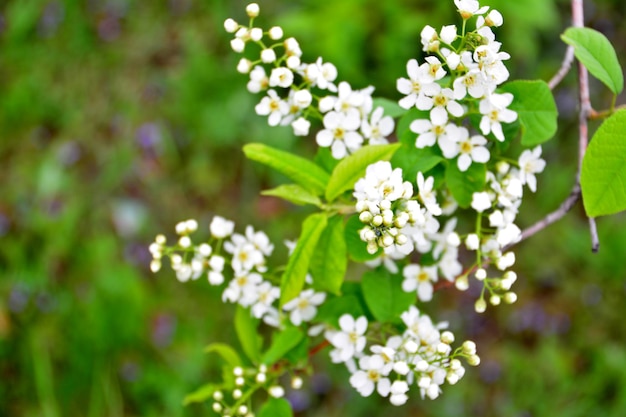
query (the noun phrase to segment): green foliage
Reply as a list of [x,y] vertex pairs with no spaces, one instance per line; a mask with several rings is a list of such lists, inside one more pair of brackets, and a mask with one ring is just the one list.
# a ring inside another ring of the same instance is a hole
[[397,118],[402,116],[408,111],[403,108],[395,101],[380,97],[378,97],[373,99],[373,108],[382,107],[384,111],[384,115],[389,116],[393,118]]
[[310,263],[310,270],[313,277],[313,287],[318,290],[338,294],[344,279],[347,268],[347,248],[345,236],[344,225],[342,216],[336,215],[328,219],[327,225],[319,239]]
[[214,392],[220,388],[214,384],[206,384],[187,395],[185,397],[183,401],[183,405],[188,405],[194,403],[201,403],[210,399]]
[[469,207],[472,201],[472,197],[473,193],[482,191],[486,183],[486,174],[487,170],[485,164],[472,163],[468,169],[462,173],[455,161],[450,161],[447,165],[445,173],[445,180],[449,190],[459,204],[460,207],[465,208]]
[[532,147],[545,142],[552,138],[555,134],[557,130],[557,123],[558,111],[551,91],[547,84],[543,81],[538,80],[536,81],[516,80],[503,85],[502,90],[513,94],[515,98],[510,108],[518,113],[518,120],[521,125],[522,137],[521,141],[524,146]]
[[305,205],[309,204],[317,206],[321,205],[321,199],[303,187],[296,184],[285,184],[269,190],[265,190],[261,192],[262,195],[278,197],[286,200],[298,205]]
[[254,363],[258,363],[261,357],[262,339],[257,330],[260,321],[252,316],[250,311],[240,306],[237,306],[235,316],[234,323],[236,332],[243,350],[249,359]]
[[415,303],[416,295],[414,292],[409,293],[402,291],[402,276],[397,274],[390,274],[385,268],[380,268],[363,274],[362,281],[363,293],[368,307],[376,319],[382,322],[396,322],[400,320],[400,314],[408,309],[409,306]]
[[329,181],[329,175],[321,168],[307,159],[295,155],[289,152],[278,150],[263,144],[248,144],[243,147],[244,152],[249,159],[262,163],[269,166],[285,175],[309,191],[318,195],[323,194]]
[[377,161],[388,161],[399,147],[399,143],[391,145],[374,145],[364,146],[352,154],[340,161],[333,171],[329,180],[325,195],[328,201],[332,202],[344,192],[354,188],[354,184],[362,177],[364,176],[367,166]]
[[282,398],[270,398],[263,406],[259,411],[258,416],[261,417],[293,417],[293,412],[291,407],[288,401]]
[[281,288],[280,305],[282,305],[298,296],[302,290],[307,272],[318,242],[327,224],[327,216],[323,213],[317,213],[309,216],[305,219],[302,225],[302,230],[296,246],[292,254],[289,259],[286,269],[281,280]]
[[593,29],[584,27],[570,27],[560,36],[565,43],[574,47],[574,52],[576,57],[589,71],[594,76],[601,81],[616,95],[622,92],[624,81],[623,73],[617,57],[616,51],[610,41],[601,33]]
[[626,110],[620,110],[605,120],[593,136],[583,160],[581,176],[581,183],[584,207],[589,217],[595,217],[613,214],[626,210]]
[[284,330],[274,335],[272,342],[268,350],[263,355],[261,362],[268,365],[272,365],[284,357],[289,352],[298,346],[305,336],[304,332],[300,329],[296,327],[289,327]]
[[213,343],[204,348],[204,353],[216,353],[220,355],[226,362],[231,368],[237,367],[242,365],[242,362],[237,352],[230,346],[226,344],[222,343]]

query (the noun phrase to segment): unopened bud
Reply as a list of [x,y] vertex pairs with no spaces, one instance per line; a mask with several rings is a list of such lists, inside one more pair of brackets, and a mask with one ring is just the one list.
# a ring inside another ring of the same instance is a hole
[[379,226],[383,223],[383,217],[380,215],[375,215],[372,221],[372,223],[373,225],[378,227]]
[[472,366],[478,366],[480,363],[480,357],[474,354],[469,357],[467,361],[468,361],[468,364]]
[[496,306],[500,304],[501,302],[501,297],[498,295],[495,294],[490,297],[489,301],[491,305]]
[[517,297],[516,293],[512,292],[508,292],[504,294],[504,301],[508,304],[512,304],[516,302],[517,301]]
[[362,211],[359,216],[359,220],[363,223],[369,223],[372,221],[373,217],[373,215],[368,211]]
[[303,382],[302,378],[296,376],[292,378],[291,382],[291,386],[292,388],[297,390],[301,388],[303,384]]
[[247,5],[246,9],[246,13],[247,13],[249,17],[254,18],[258,16],[260,12],[260,8],[258,4],[256,3],[251,3]]
[[449,344],[453,343],[455,339],[453,333],[449,331],[444,331],[441,335],[441,341],[444,343]]
[[477,300],[475,304],[475,311],[478,313],[482,313],[486,311],[487,304],[483,298],[481,298]]
[[456,288],[461,291],[465,291],[469,288],[469,284],[468,279],[466,275],[462,275],[456,279],[455,284]]
[[476,270],[475,274],[475,278],[480,281],[483,281],[487,276],[486,270],[484,268],[480,268]]

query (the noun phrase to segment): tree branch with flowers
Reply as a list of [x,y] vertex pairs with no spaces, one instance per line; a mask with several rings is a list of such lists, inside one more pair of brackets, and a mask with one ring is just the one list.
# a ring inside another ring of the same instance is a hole
[[[505,62],[511,59],[491,29],[503,25],[502,14],[473,0],[454,0],[461,26],[425,27],[420,34],[424,59],[410,58],[396,87],[401,96],[398,102],[375,96],[374,87],[357,90],[340,78],[334,65],[321,59],[303,63],[300,43],[277,26],[264,30],[256,25],[260,7],[254,3],[247,6],[247,25],[228,18],[223,25],[233,36],[231,48],[242,55],[236,70],[248,76],[247,91],[262,95],[254,110],[272,126],[290,126],[295,136],[313,137],[319,148],[314,156],[295,155],[257,142],[243,146],[247,158],[273,168],[293,181],[262,193],[315,209],[304,219],[297,241],[288,243],[289,257],[283,261],[272,259],[274,245],[265,233],[248,226],[236,233],[234,222],[216,215],[209,226],[210,238],[201,244],[193,237],[199,226],[194,219],[176,225],[177,240],[170,246],[161,234],[151,246],[153,272],[159,271],[166,257],[180,282],[204,278],[222,292],[222,301],[236,305],[235,324],[242,351],[217,342],[205,349],[222,357],[225,369],[223,381],[212,382],[190,394],[185,402],[210,402],[214,412],[223,416],[292,416],[290,405],[284,398],[286,375],[295,390],[312,371],[310,357],[328,351],[331,362],[349,370],[347,381],[363,397],[376,393],[398,407],[408,401],[413,389],[423,398],[437,399],[447,384],[456,384],[465,374],[465,365],[477,366],[480,361],[474,341],[456,342],[446,323],[431,318],[421,307],[448,286],[465,292],[473,279],[483,287],[474,308],[480,314],[489,306],[515,302],[515,254],[510,248],[563,216],[579,200],[580,187],[596,245],[594,217],[626,209],[626,170],[623,163],[626,151],[621,132],[626,125],[626,113],[622,110],[592,111],[588,97],[587,69],[617,94],[623,89],[623,76],[610,42],[600,33],[583,27],[582,0],[573,0],[574,25],[562,37],[569,46],[561,69],[549,84],[539,80],[510,80]],[[557,129],[557,108],[551,92],[570,69],[574,56],[579,60],[581,99],[580,136],[580,178],[560,208],[523,232],[515,222],[525,193],[537,191],[537,177],[545,168],[541,145],[553,137]],[[600,113],[607,117],[587,149],[587,119]],[[370,269],[356,279],[346,279],[354,264],[363,263]],[[255,404],[259,392],[266,392],[264,403]]]

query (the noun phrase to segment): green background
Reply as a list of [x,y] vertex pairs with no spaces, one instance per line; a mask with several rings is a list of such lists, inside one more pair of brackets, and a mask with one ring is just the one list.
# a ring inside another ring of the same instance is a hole
[[[311,139],[293,138],[289,128],[271,128],[252,110],[259,99],[245,91],[246,77],[235,72],[238,57],[228,49],[230,37],[221,26],[226,16],[244,21],[245,1],[16,0],[0,2],[0,415],[24,417],[211,416],[210,405],[181,406],[184,394],[219,376],[217,358],[202,354],[202,347],[214,341],[233,342],[232,309],[222,307],[219,294],[203,281],[182,285],[168,271],[150,274],[147,246],[158,232],[171,232],[176,221],[196,217],[205,228],[214,213],[236,220],[239,230],[250,223],[267,231],[275,243],[295,238],[303,212],[275,199],[258,197],[259,190],[277,185],[281,178],[244,159],[240,147],[247,142],[263,142],[287,149],[313,148]],[[596,416],[623,416],[626,409],[626,334],[624,299],[626,295],[626,219],[623,214],[598,220],[601,253],[591,254],[588,227],[579,203],[566,218],[516,248],[519,302],[478,315],[473,312],[473,295],[443,292],[431,308],[439,319],[449,320],[458,338],[476,339],[483,363],[435,401],[413,399],[408,406],[393,408],[385,399],[362,399],[348,386],[348,372],[329,366],[325,354],[316,359],[317,375],[299,392],[289,394],[304,416]],[[399,99],[394,80],[405,75],[405,61],[420,54],[419,32],[426,23],[436,27],[458,21],[452,1],[400,0],[285,1],[262,1],[260,23],[266,27],[278,24],[300,41],[306,62],[321,57],[336,64],[341,78],[358,88],[374,85],[378,95]],[[513,78],[548,79],[556,72],[565,49],[558,36],[569,25],[568,1],[514,1],[485,1],[502,12],[506,24],[498,30]],[[526,227],[556,208],[572,189],[577,161],[576,80],[573,72],[554,93],[560,112],[558,137],[543,148],[549,165],[539,179],[539,191],[524,202],[519,224]],[[587,22],[614,42],[622,63],[626,62],[625,6],[621,0],[586,2]],[[592,102],[599,111],[610,103],[609,91],[592,80]]]

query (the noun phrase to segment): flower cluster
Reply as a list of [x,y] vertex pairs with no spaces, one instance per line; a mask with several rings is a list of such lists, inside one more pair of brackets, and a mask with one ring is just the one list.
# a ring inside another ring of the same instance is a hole
[[234,232],[234,222],[215,215],[210,225],[211,240],[195,245],[189,236],[198,229],[198,222],[192,219],[180,222],[175,226],[179,238],[175,246],[167,247],[165,236],[159,234],[150,247],[153,258],[151,268],[154,273],[161,268],[161,260],[163,256],[169,257],[172,268],[180,282],[195,280],[204,274],[211,285],[222,286],[225,281],[225,271],[230,278],[222,293],[222,301],[234,303],[250,309],[251,315],[274,327],[280,326],[282,321],[288,316],[292,323],[296,325],[312,320],[317,312],[317,307],[325,301],[326,293],[305,289],[299,296],[283,305],[283,311],[279,311],[276,305],[281,295],[277,280],[269,270],[266,264],[267,257],[272,254],[274,247],[265,233],[261,231],[255,231],[252,226],[247,226],[243,235]]
[[356,319],[347,313],[339,318],[339,330],[327,330],[324,335],[334,348],[330,353],[333,363],[345,363],[351,374],[350,383],[362,396],[369,396],[375,391],[383,397],[388,397],[392,405],[402,405],[407,401],[409,388],[414,384],[419,388],[421,396],[436,399],[441,392],[441,387],[446,381],[450,384],[455,384],[464,375],[465,369],[457,357],[465,357],[470,365],[478,365],[480,361],[473,342],[467,341],[459,348],[453,351],[451,345],[454,341],[454,335],[449,331],[445,330],[447,323],[434,324],[429,316],[421,313],[414,305],[400,315],[406,330],[400,335],[395,334],[387,338],[385,344],[374,344],[369,347],[370,354],[366,353],[366,336],[374,337],[381,335],[373,331],[367,332],[368,323],[364,315]]
[[[265,365],[261,364],[258,368],[245,368],[238,366],[233,368],[231,377],[234,379],[234,389],[228,391],[220,390],[215,390],[212,395],[213,402],[212,407],[213,411],[224,416],[235,416],[252,417],[255,415],[251,409],[250,400],[247,395],[251,389],[254,391],[261,389],[265,390],[270,397],[277,398],[282,398],[285,394],[285,389],[278,380],[279,375],[274,372]],[[301,377],[295,376],[291,380],[291,389],[301,389],[303,382]]]
[[[414,250],[422,254],[429,253],[426,264],[406,262],[403,268],[403,289],[408,292],[416,291],[420,301],[430,301],[440,275],[449,280],[455,280],[457,288],[464,290],[469,286],[468,277],[473,271],[475,278],[483,283],[483,291],[475,307],[480,313],[486,308],[485,293],[492,305],[498,305],[502,299],[513,303],[517,297],[510,290],[515,274],[508,270],[515,262],[515,254],[505,250],[521,239],[521,229],[514,223],[523,195],[523,184],[536,191],[536,174],[544,170],[545,162],[541,158],[541,147],[523,151],[516,162],[500,157],[497,143],[511,139],[504,136],[503,124],[515,122],[518,114],[509,108],[514,98],[512,94],[499,92],[498,87],[510,77],[503,62],[510,56],[501,50],[491,27],[501,25],[503,20],[499,12],[481,6],[475,0],[454,0],[457,8],[464,21],[461,32],[453,25],[442,27],[438,32],[428,25],[421,33],[422,48],[428,55],[420,65],[416,59],[409,60],[407,66],[408,78],[398,78],[397,88],[404,96],[398,104],[405,109],[416,108],[418,116],[410,122],[409,129],[416,134],[415,145],[417,149],[432,148],[432,154],[448,161],[446,170],[453,163],[460,172],[467,172],[473,164],[486,168],[486,173],[473,179],[486,184],[483,190],[473,192],[470,206],[476,213],[475,229],[464,233],[456,230],[457,218],[451,216],[440,233],[439,215],[450,216],[460,207],[451,191],[440,184],[434,188],[434,179],[419,171],[416,180],[418,195],[413,199],[413,184],[402,181],[402,170],[386,162],[378,162],[367,167],[366,175],[355,184],[356,210],[365,226],[360,232],[361,239],[366,242],[368,252],[379,257],[369,264],[375,266],[383,262],[392,273],[398,272],[396,261],[406,260]],[[468,250],[476,252],[475,261],[464,274],[458,251],[463,240]],[[468,20],[477,15],[475,31],[466,31]],[[499,272],[496,276],[487,278],[488,265],[493,265]]]
[[284,34],[282,28],[275,26],[266,31],[253,25],[258,13],[249,14],[250,20],[248,27],[228,18],[224,25],[227,31],[235,35],[230,45],[235,52],[244,53],[247,44],[252,43],[257,45],[261,51],[253,58],[241,58],[237,67],[238,71],[249,75],[248,90],[252,93],[266,93],[255,108],[257,114],[268,117],[268,124],[272,126],[283,125],[291,125],[296,136],[309,136],[311,121],[316,119],[322,122],[323,128],[316,133],[317,145],[330,149],[334,159],[341,159],[357,150],[366,144],[388,144],[387,137],[394,131],[394,121],[390,116],[384,116],[383,107],[375,107],[372,97],[373,87],[355,91],[346,81],[335,84],[338,74],[334,65],[319,58],[313,63],[301,62],[302,51],[297,40],[292,37],[283,39]]

